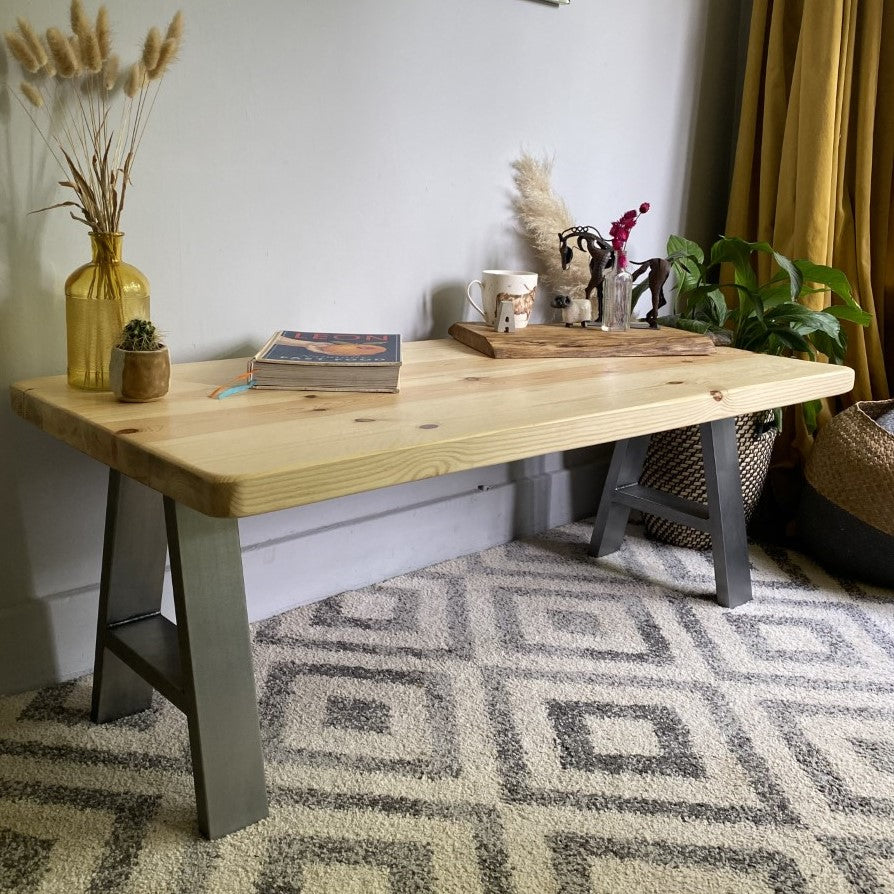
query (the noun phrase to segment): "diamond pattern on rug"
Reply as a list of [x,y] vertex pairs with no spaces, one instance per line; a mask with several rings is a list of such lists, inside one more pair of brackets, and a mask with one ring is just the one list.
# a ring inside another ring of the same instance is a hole
[[547,703],[547,713],[553,724],[562,768],[593,772],[601,771],[618,774],[625,772],[654,775],[688,776],[692,778],[705,778],[704,764],[693,750],[690,732],[675,709],[660,705],[622,704],[606,702],[564,702],[556,700]]
[[91,691],[90,677],[38,691],[0,699],[0,730],[9,731],[0,737],[0,755],[25,755],[46,760],[88,765],[106,764],[110,767],[153,769],[181,774],[192,773],[185,717],[177,711],[170,711],[168,705],[158,695],[149,710],[99,726],[90,721]]
[[[35,879],[47,890],[67,890],[72,867],[78,867],[77,876],[92,879],[93,889],[114,891],[127,880],[142,845],[147,825],[154,813],[159,799],[150,795],[99,790],[78,785],[76,778],[67,786],[33,780],[7,782],[8,768],[4,767],[3,777],[0,781],[0,828],[25,859],[21,869]],[[4,890],[18,891],[17,869],[6,866],[3,871],[14,875],[14,883]]]
[[[302,891],[413,892],[455,892],[509,894],[508,868],[502,846],[502,828],[499,816],[487,810],[465,808],[459,804],[444,805],[358,796],[337,801],[318,792],[302,793],[281,788],[272,805],[271,819],[254,827],[251,843],[240,833],[217,842],[217,860],[207,866],[200,883],[202,890]],[[226,867],[240,866],[243,888],[233,888],[226,874]]]
[[273,646],[312,647],[340,652],[352,651],[360,653],[403,655],[417,657],[448,655],[468,657],[471,648],[465,594],[465,578],[462,573],[446,574],[431,571],[422,582],[414,576],[395,579],[387,583],[332,597],[304,608],[301,612],[274,618],[259,624],[255,642]]
[[834,811],[875,816],[894,816],[894,769],[890,763],[894,748],[894,710],[883,711],[850,705],[786,702],[766,700],[765,706],[801,771]]
[[660,665],[670,663],[669,645],[648,610],[641,601],[625,596],[603,593],[598,601],[594,601],[593,592],[577,592],[565,590],[545,590],[542,581],[529,578],[509,586],[497,586],[489,589],[502,641],[505,647],[520,653],[548,656],[578,656],[595,659],[633,661],[645,664]]
[[[383,840],[336,839],[313,836],[287,837],[277,840],[261,871],[258,886],[261,890],[278,894],[300,894],[307,891],[322,890],[345,892],[355,891],[359,894],[399,891],[409,894],[428,894],[433,891],[432,847],[416,842],[398,842]],[[285,879],[282,871],[284,866],[289,867]]]
[[333,664],[302,664],[283,660],[270,669],[259,696],[269,759],[315,766],[347,766],[370,771],[386,771],[426,778],[452,777],[459,774],[456,739],[456,724],[450,680],[442,675],[420,671],[379,669]]
[[866,606],[850,602],[766,600],[758,598],[733,612],[711,612],[709,605],[680,602],[673,608],[716,675],[745,682],[773,681],[816,686],[821,689],[840,688],[884,691],[887,686],[883,674],[894,659],[894,639],[868,617]]
[[[807,890],[806,880],[791,857],[769,849],[740,849],[710,846],[668,846],[644,840],[621,843],[615,840],[566,834],[553,836],[550,842],[559,892],[605,892],[636,889],[637,880],[646,874],[651,879],[652,890],[675,894],[687,894],[694,891],[741,891],[747,884],[748,890],[800,894]],[[599,881],[611,878],[611,887],[605,886]]]
[[773,785],[760,758],[751,750],[720,697],[707,686],[652,679],[646,680],[596,674],[577,678],[567,675],[493,670],[488,673],[491,700],[490,707],[505,799],[535,804],[561,804],[579,809],[661,813],[717,821],[747,818],[751,823],[767,823],[791,816],[791,809],[781,791]]
[[710,555],[651,543],[632,527],[618,553],[598,560],[587,555],[591,526],[582,522],[302,607],[253,627],[253,649],[270,806],[270,818],[213,843],[198,838],[186,725],[181,714],[157,695],[148,712],[97,727],[89,722],[90,678],[0,699],[0,890],[88,892],[407,892],[505,894],[710,891],[862,894],[894,890],[894,595],[830,576],[796,553],[751,546],[755,601],[730,611],[715,605]]

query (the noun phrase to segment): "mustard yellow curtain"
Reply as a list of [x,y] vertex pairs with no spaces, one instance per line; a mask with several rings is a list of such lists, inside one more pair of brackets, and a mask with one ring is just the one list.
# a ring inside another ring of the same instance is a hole
[[[741,115],[726,229],[727,234],[768,241],[784,254],[841,268],[849,277],[857,302],[874,317],[867,329],[847,323],[848,363],[855,371],[855,389],[836,404],[843,407],[857,400],[887,398],[894,383],[894,190],[894,2],[890,0],[753,0]],[[811,441],[795,413],[789,413],[781,445],[793,459],[808,452]],[[828,294],[811,295],[816,310],[832,300]]]

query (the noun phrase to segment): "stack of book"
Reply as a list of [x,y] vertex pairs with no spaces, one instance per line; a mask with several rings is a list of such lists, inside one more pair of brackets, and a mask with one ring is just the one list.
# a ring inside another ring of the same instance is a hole
[[401,355],[400,336],[396,334],[364,334],[305,332],[282,330],[275,333],[249,362],[252,387],[291,390],[387,392],[397,392]]

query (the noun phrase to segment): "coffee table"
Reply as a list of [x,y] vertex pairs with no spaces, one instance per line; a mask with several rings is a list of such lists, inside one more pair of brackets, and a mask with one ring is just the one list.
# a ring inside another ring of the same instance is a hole
[[[209,391],[245,370],[245,359],[175,365],[169,396],[152,404],[119,404],[111,394],[70,390],[64,376],[28,380],[11,386],[12,407],[20,417],[110,467],[91,715],[99,723],[145,710],[155,689],[187,714],[199,828],[212,839],[266,817],[267,803],[237,522],[238,518],[477,467],[606,442],[617,442],[596,519],[590,552],[603,556],[619,547],[631,507],[698,524],[712,533],[718,602],[733,607],[751,598],[750,578],[733,423],[735,415],[844,392],[853,386],[853,372],[847,368],[723,349],[709,356],[494,360],[450,339],[405,344],[399,394],[249,391],[223,400],[208,399]],[[701,426],[708,490],[707,506],[695,506],[636,484],[650,433],[692,424]],[[170,553],[176,624],[159,613],[166,552]]]

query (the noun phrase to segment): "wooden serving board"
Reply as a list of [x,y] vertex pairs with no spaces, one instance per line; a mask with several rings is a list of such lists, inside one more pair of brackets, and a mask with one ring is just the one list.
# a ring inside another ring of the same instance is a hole
[[663,327],[656,330],[636,328],[621,332],[604,332],[599,328],[566,327],[562,324],[534,324],[512,333],[500,333],[482,323],[457,322],[450,327],[449,334],[455,339],[487,356],[498,359],[551,357],[578,358],[620,356],[703,355],[715,353],[715,346],[708,336],[672,328]]

